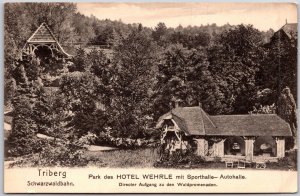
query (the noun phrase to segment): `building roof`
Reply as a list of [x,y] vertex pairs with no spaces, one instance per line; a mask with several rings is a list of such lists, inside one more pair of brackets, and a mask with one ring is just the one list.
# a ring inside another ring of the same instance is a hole
[[182,131],[183,131],[188,135],[194,135],[237,136],[292,136],[289,124],[285,121],[275,114],[260,114],[238,115],[225,115],[209,116],[202,108],[198,107],[179,107],[175,108],[166,114],[160,117],[157,124],[156,128],[161,128],[165,119],[173,119]]
[[50,43],[57,42],[53,34],[50,29],[46,24],[47,23],[42,23],[32,35],[27,41],[29,43],[41,43],[39,42],[46,43]]
[[180,129],[184,131],[186,134],[193,135],[205,135],[206,133],[206,129],[208,128],[212,129],[216,127],[207,114],[199,107],[178,107],[173,109],[169,112],[159,118],[158,123],[156,127],[158,128],[162,126],[163,122],[163,120],[172,118],[176,123]]
[[72,56],[66,52],[65,51],[60,44],[56,39],[54,35],[51,30],[46,23],[43,22],[31,36],[27,41],[27,43],[34,44],[43,44],[56,43],[59,49],[62,54],[68,57]]
[[289,124],[285,121],[275,114],[251,114],[247,115],[227,115],[211,116],[212,121],[217,125],[217,129],[209,129],[206,135],[224,135],[247,136],[292,136]]
[[289,38],[296,37],[297,37],[297,28],[298,24],[296,23],[286,23],[284,26],[279,29],[279,31],[282,30]]

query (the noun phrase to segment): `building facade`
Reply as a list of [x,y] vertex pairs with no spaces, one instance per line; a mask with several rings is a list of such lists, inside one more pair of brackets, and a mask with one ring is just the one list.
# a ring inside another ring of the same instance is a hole
[[221,115],[211,116],[206,113],[202,108],[197,106],[198,107],[177,107],[160,117],[155,128],[162,130],[162,135],[161,139],[162,143],[167,143],[166,147],[170,152],[178,150],[184,150],[190,148],[194,149],[195,153],[200,156],[221,157],[235,157],[239,156],[249,157],[251,160],[254,156],[273,157],[281,158],[285,156],[285,141],[287,137],[292,137],[292,133],[289,124],[275,114],[259,114],[237,115]]

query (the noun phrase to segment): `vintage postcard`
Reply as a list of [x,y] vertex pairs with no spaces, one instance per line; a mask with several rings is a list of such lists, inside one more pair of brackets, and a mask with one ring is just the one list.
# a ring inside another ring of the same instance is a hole
[[4,193],[292,193],[297,192],[297,53],[297,5],[292,3],[91,3],[15,3],[4,4],[4,91]]

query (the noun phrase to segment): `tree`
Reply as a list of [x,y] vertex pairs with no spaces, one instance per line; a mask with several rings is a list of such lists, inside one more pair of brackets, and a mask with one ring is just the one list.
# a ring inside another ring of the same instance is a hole
[[215,81],[219,87],[220,91],[224,93],[225,99],[229,100],[229,105],[228,111],[232,111],[234,113],[246,113],[251,110],[255,102],[255,95],[258,90],[257,79],[256,77],[265,56],[262,46],[263,41],[261,33],[250,25],[246,26],[240,25],[232,29],[225,31],[219,35],[217,37],[213,45],[208,50],[210,66],[209,68]]
[[39,27],[41,23],[45,22],[52,30],[59,42],[63,43],[67,41],[71,41],[74,36],[74,29],[72,25],[72,18],[76,11],[76,5],[71,3],[12,3],[5,5],[5,27],[8,34],[6,38],[14,38],[16,45],[19,46],[19,44],[23,45],[33,32]]
[[292,94],[291,93],[290,89],[287,87],[283,89],[281,95],[279,96],[277,104],[278,106],[277,112],[280,117],[287,121],[290,125],[293,135],[294,136],[296,136],[297,126],[297,120],[296,107],[296,103]]
[[166,44],[166,36],[168,32],[168,30],[165,24],[161,22],[160,23],[159,22],[152,33],[153,40],[157,42],[159,44],[157,45],[164,46],[162,45]]
[[[77,55],[73,60],[73,64],[70,68],[71,73],[66,73],[61,76],[59,88],[65,99],[68,104],[68,110],[73,114],[67,126],[74,127],[80,137],[89,132],[97,134],[101,132],[105,132],[108,125],[108,115],[106,111],[111,102],[110,97],[112,90],[111,83],[110,62],[102,51],[98,50],[93,50],[85,55],[83,48],[79,51],[81,55]],[[73,68],[78,68],[78,67],[82,69],[75,69]]]
[[99,108],[99,104],[101,104],[101,97],[103,94],[98,95],[97,90],[97,79],[91,73],[87,72],[71,72],[73,73],[63,75],[60,81],[60,90],[63,94],[64,98],[68,104],[68,111],[73,114],[67,126],[75,127],[78,137],[82,136],[89,131],[98,134],[105,129],[106,122],[106,117],[103,110]]
[[224,101],[223,96],[216,85],[208,69],[209,65],[205,49],[189,50],[181,45],[172,45],[166,50],[162,56],[158,69],[157,82],[155,86],[154,105],[156,109],[154,112],[156,118],[166,112],[170,109],[170,103],[180,100],[182,105],[189,106],[194,106],[202,103],[203,108],[210,114],[215,114],[222,113]]
[[154,80],[154,74],[156,54],[156,47],[153,43],[152,39],[146,35],[145,31],[143,30],[134,29],[126,38],[122,38],[119,43],[114,49],[114,57],[112,63],[112,78],[113,76],[112,84],[113,94],[111,98],[111,104],[108,109],[110,116],[112,119],[111,125],[115,135],[123,137],[134,137],[143,136],[143,132],[149,127],[149,119],[152,118],[149,112],[151,108],[150,96],[152,87]]
[[83,15],[79,13],[76,13],[74,16],[72,22],[73,20],[74,32],[76,33],[77,37],[77,41],[84,45],[88,44],[90,42],[94,39],[95,39],[95,31],[93,27],[93,22],[90,18]]
[[34,104],[33,110],[33,114],[34,118],[37,128],[38,133],[47,134],[45,135],[53,137],[56,139],[61,139],[66,140],[71,138],[76,135],[69,130],[66,125],[67,125],[70,118],[70,114],[68,112],[67,107],[68,103],[66,103],[62,93],[61,95],[56,87],[46,87],[41,89],[38,94],[38,96]]
[[84,49],[82,48],[78,48],[76,51],[76,53],[73,58],[72,60],[72,64],[69,67],[69,71],[71,72],[80,71],[78,72],[83,72],[87,69],[87,65],[88,67],[86,60],[85,62],[86,58],[86,53]]
[[187,49],[202,47],[207,47],[210,43],[211,39],[211,35],[207,32],[207,29],[203,29],[198,27],[193,27],[189,26],[185,28],[184,28],[181,26],[180,26],[174,30],[173,30],[172,34],[171,31],[168,36],[168,41],[174,44],[178,44],[177,43],[184,45],[183,46],[189,48]]
[[274,92],[270,98],[275,102],[280,95],[281,91],[287,86],[289,86],[292,94],[297,100],[297,46],[293,43],[297,43],[297,37],[292,37],[289,39],[283,39],[280,37],[274,36],[270,43],[265,46],[266,56],[264,59],[260,72],[260,82],[265,88],[269,88],[274,90]]
[[34,104],[36,99],[36,93],[38,88],[37,84],[33,82],[28,80],[23,64],[24,62],[20,61],[14,71],[15,74],[14,81],[16,81],[14,88],[14,95],[11,100],[13,108],[13,112],[12,131],[8,138],[8,154],[11,156],[20,156],[32,153],[40,152],[42,150],[41,146],[42,142],[37,137],[36,139],[37,128],[33,111]]
[[38,140],[35,135],[37,131],[37,128],[34,121],[31,117],[32,117],[32,104],[29,98],[25,95],[20,95],[15,98],[14,103],[14,109],[12,125],[12,131],[8,138],[8,154],[11,156],[20,156],[32,153],[38,152],[41,150],[39,145],[37,145]]
[[[6,3],[4,11],[4,26],[5,36],[4,40],[5,48],[4,46],[5,54],[4,58],[5,70],[5,80],[9,79],[15,73],[19,58],[21,54],[23,48],[26,41],[39,26],[42,22],[46,22],[53,32],[55,36],[62,44],[65,42],[70,42],[75,36],[74,29],[72,25],[72,18],[76,10],[76,5],[69,3]],[[34,70],[32,69],[38,67],[25,67],[33,62],[28,62],[28,64],[23,64],[26,62],[22,62],[24,69],[26,69],[28,77],[33,76],[34,72],[38,70]],[[8,87],[5,92],[9,93],[10,89]],[[55,63],[51,66],[45,67],[51,69]],[[31,68],[31,71],[27,70]],[[17,84],[18,84],[17,78],[16,80]]]
[[76,11],[76,5],[72,3],[26,3],[23,7],[23,11],[26,15],[26,17],[32,18],[33,22],[31,24],[31,29],[34,30],[43,22],[47,24],[53,32],[58,41],[62,43],[67,42],[71,42],[74,37],[75,33],[74,32],[74,28],[72,24],[72,20]]
[[4,105],[7,106],[11,107],[12,103],[11,102],[13,98],[15,95],[17,89],[16,82],[14,78],[10,78],[12,79],[8,79],[4,81]]

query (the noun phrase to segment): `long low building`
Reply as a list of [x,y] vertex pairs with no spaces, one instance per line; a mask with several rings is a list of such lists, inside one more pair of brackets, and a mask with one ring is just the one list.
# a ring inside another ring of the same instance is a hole
[[194,149],[197,154],[201,156],[222,157],[231,156],[229,157],[242,156],[253,158],[253,156],[274,157],[280,158],[285,156],[285,140],[290,137],[292,137],[292,133],[289,124],[277,115],[275,114],[258,114],[236,115],[221,115],[211,116],[206,113],[202,108],[197,106],[198,107],[177,107],[160,117],[155,128],[162,130],[162,141],[171,153],[179,149]]

